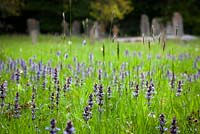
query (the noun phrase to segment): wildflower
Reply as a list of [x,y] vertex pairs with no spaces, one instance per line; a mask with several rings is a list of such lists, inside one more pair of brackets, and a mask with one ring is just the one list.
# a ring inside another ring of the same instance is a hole
[[40,71],[38,69],[37,74],[37,81],[41,80],[40,79]]
[[92,64],[93,63],[94,57],[92,53],[91,52],[89,56],[90,64]]
[[70,121],[66,123],[68,124],[67,125],[65,129],[64,134],[74,134],[75,132],[75,128],[73,126],[72,122]]
[[127,50],[125,50],[125,56],[128,57],[129,55],[129,51]]
[[177,134],[178,132],[177,122],[176,117],[174,117],[171,124],[170,131],[171,134]]
[[43,79],[47,78],[46,77],[46,73],[47,69],[46,66],[44,66],[42,74]]
[[133,96],[136,97],[138,97],[139,93],[139,86],[138,83],[135,87],[135,91],[133,92]]
[[58,79],[58,72],[56,67],[54,70],[53,80],[54,78],[54,85],[56,86]]
[[112,91],[110,85],[107,90],[107,93],[108,99],[112,99],[111,98]]
[[17,83],[18,84],[19,84],[20,76],[20,72],[18,68],[15,74],[15,79]]
[[57,108],[58,108],[60,96],[60,86],[58,84],[56,94],[56,102]]
[[89,96],[88,105],[90,108],[91,109],[92,109],[93,103],[93,95],[91,93]]
[[24,66],[24,71],[23,69],[24,74],[24,78],[26,78],[27,74],[27,66]]
[[19,109],[20,111],[19,98],[19,93],[17,91],[14,104],[14,114],[15,118],[19,118],[20,117],[20,113]]
[[57,131],[61,130],[60,129],[56,127],[56,120],[54,119],[52,119],[50,123],[50,128],[47,127],[44,129],[49,130],[50,134],[57,134]]
[[98,94],[98,86],[96,82],[93,88],[95,96],[96,95]]
[[86,42],[85,38],[82,42],[82,45],[85,46],[87,42]]
[[44,80],[42,84],[42,88],[45,89],[46,89],[46,81]]
[[35,107],[36,109],[35,100],[35,95],[36,94],[32,93],[31,106],[32,104],[31,108],[32,116],[32,120],[35,120]]
[[54,100],[55,96],[53,92],[50,97],[50,100],[51,104],[50,109],[53,110],[54,106]]
[[72,78],[70,77],[69,76],[66,80],[66,81],[63,87],[63,91],[65,92],[70,90],[70,87],[72,83]]
[[97,101],[98,105],[101,107],[103,104],[104,103],[103,100],[104,93],[103,92],[103,88],[102,84],[100,84],[98,89],[100,90],[98,90]]
[[153,118],[157,117],[156,116],[154,112],[150,112],[148,115],[149,117]]
[[182,84],[183,86],[182,81],[178,81],[178,86],[176,96],[180,96],[182,91]]
[[65,60],[66,59],[68,58],[68,54],[67,52],[64,56]]
[[100,82],[102,78],[102,70],[100,68],[98,72],[98,78]]
[[72,43],[72,41],[70,39],[68,42],[68,45],[71,45]]
[[166,122],[164,114],[161,114],[159,119],[160,123],[159,130],[160,128],[160,134],[162,134],[168,129],[164,127]]
[[56,55],[59,57],[61,55],[61,51],[57,51]]
[[2,101],[1,103],[1,107],[5,106],[4,105],[4,100],[6,96],[7,85],[7,81],[4,81],[0,86],[0,97]]
[[92,117],[92,113],[91,110],[89,106],[86,106],[83,113],[83,117],[86,122],[87,123],[89,119],[93,118]]
[[146,93],[146,98],[148,102],[148,106],[150,106],[151,102],[150,104],[150,101],[152,97],[152,89],[151,85],[150,85]]

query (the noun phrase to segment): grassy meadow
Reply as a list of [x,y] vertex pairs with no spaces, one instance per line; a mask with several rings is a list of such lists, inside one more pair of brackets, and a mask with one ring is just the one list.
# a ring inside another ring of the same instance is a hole
[[[77,37],[72,37],[72,45],[68,44],[69,38],[64,38],[60,36],[46,35],[40,35],[37,44],[33,45],[30,37],[23,35],[4,35],[0,37],[0,101],[1,105],[0,110],[0,134],[27,134],[36,133],[41,134],[54,132],[60,134],[65,131],[67,122],[71,121],[74,129],[75,133],[79,134],[146,134],[169,133],[177,132],[189,134],[198,134],[200,131],[200,40],[188,41],[173,40],[167,41],[163,50],[163,43],[158,41],[129,43],[116,43],[108,39],[96,42],[92,45],[88,39],[86,45],[82,44],[83,38]],[[51,124],[52,119],[56,119],[56,126]],[[71,127],[68,123],[67,128]]]

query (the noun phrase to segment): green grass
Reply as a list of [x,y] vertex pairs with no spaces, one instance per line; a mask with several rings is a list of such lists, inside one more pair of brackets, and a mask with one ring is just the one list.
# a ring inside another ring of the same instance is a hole
[[[199,124],[200,120],[200,79],[194,80],[190,83],[183,75],[184,73],[189,76],[196,74],[200,68],[200,63],[197,61],[197,68],[193,68],[193,64],[200,51],[200,40],[188,42],[183,42],[178,40],[168,41],[164,53],[161,45],[156,41],[151,43],[151,47],[150,51],[147,44],[137,43],[119,43],[119,61],[117,57],[117,44],[107,40],[96,42],[92,46],[87,39],[87,46],[82,46],[82,38],[72,37],[72,45],[68,45],[68,38],[64,39],[60,36],[44,35],[40,36],[36,45],[32,45],[29,37],[22,35],[5,35],[0,37],[0,61],[5,65],[4,69],[0,72],[0,81],[1,85],[5,80],[8,82],[8,88],[7,95],[5,99],[5,106],[1,108],[0,121],[0,133],[18,133],[22,134],[33,133],[50,133],[44,128],[50,126],[50,120],[54,118],[57,122],[57,127],[62,130],[57,133],[63,133],[67,121],[71,120],[77,133],[90,133],[94,134],[101,133],[107,133],[120,134],[124,133],[145,134],[150,134],[159,133],[159,117],[162,112],[167,120],[165,127],[169,130],[165,133],[170,133],[170,126],[174,115],[177,119],[177,125],[181,133],[198,133],[200,130]],[[41,88],[44,81],[41,75],[40,80],[31,80],[30,76],[37,76],[36,72],[32,71],[29,62],[30,58],[37,66],[41,61],[44,66],[51,62],[50,68],[59,68],[58,76],[61,90],[58,108],[54,105],[54,110],[49,110],[50,102],[50,97],[52,93],[56,93],[54,86],[53,78],[47,73],[45,80],[46,82],[46,89]],[[104,103],[102,107],[103,111],[99,112],[95,96],[94,99],[94,105],[92,109],[92,118],[86,123],[83,118],[83,113],[84,109],[87,105],[89,96],[93,91],[94,83],[103,84],[104,99]],[[17,67],[22,71],[19,85],[11,79],[12,74],[17,70],[7,70],[10,59],[15,60],[23,59],[27,65],[27,77],[24,77],[24,71],[18,63]],[[152,79],[155,86],[156,93],[151,100],[151,105],[148,107],[146,96],[147,88],[141,86],[141,73],[146,73],[150,71],[154,73],[150,76],[146,76],[144,83]],[[19,103],[21,107],[20,111],[21,118],[13,118],[13,108],[16,92],[19,92]],[[36,119],[32,122],[31,107],[32,86],[36,87],[36,95],[35,99],[36,107]],[[174,89],[170,89],[170,82],[166,75],[168,70],[170,71],[174,70],[176,76]],[[72,77],[72,84],[70,89],[64,96],[63,87],[65,81],[67,77]],[[176,96],[177,84],[179,80],[183,81],[183,90],[180,96]],[[139,95],[137,98],[133,96],[136,84],[139,84]],[[107,94],[107,87],[110,86],[112,91],[112,96],[109,101]],[[98,72],[101,68],[103,72],[101,81],[98,80]],[[117,84],[113,83],[113,70],[117,78]],[[92,68],[91,74],[86,77],[86,69]],[[129,73],[123,80],[120,77],[120,73]],[[102,49],[104,43],[105,45],[105,58],[103,58]],[[80,65],[85,64],[80,68],[80,72],[77,72],[78,62]],[[92,53],[94,58],[91,64],[89,57]],[[167,58],[167,55],[173,55],[176,59]],[[181,60],[179,60],[180,55],[187,55]],[[188,121],[188,115],[193,118],[191,122]],[[124,55],[126,50],[128,50],[129,56]],[[124,64],[124,70],[121,71],[122,64]],[[58,51],[60,51],[60,56],[56,56]],[[12,104],[9,110],[7,104]],[[63,57],[67,52],[68,58]],[[133,82],[133,86],[130,86],[129,82]],[[105,72],[108,77],[103,77]],[[82,71],[85,70],[85,78]],[[70,64],[72,70],[68,69]],[[197,123],[192,121],[198,119]],[[28,82],[31,86],[26,86]],[[141,56],[137,55],[141,52]],[[151,54],[151,58],[147,57]],[[76,57],[76,62],[73,61]]]

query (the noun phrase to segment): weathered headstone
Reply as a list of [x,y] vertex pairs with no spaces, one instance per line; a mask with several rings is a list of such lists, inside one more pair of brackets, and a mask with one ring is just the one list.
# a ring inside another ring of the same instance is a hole
[[169,35],[173,35],[174,34],[173,27],[170,21],[168,21],[166,27],[166,34]]
[[63,33],[64,35],[68,35],[69,33],[69,27],[68,29],[69,24],[64,20],[63,20],[61,25],[62,27]]
[[80,35],[80,22],[76,20],[75,20],[72,25],[72,34],[75,35]]
[[119,28],[116,26],[118,25],[114,25],[112,29],[113,36],[113,40],[114,42],[117,38],[119,33]]
[[179,12],[175,12],[172,19],[173,24],[174,34],[175,35],[180,37],[184,35],[183,24],[183,19],[180,13]]
[[94,42],[94,41],[99,39],[100,37],[100,28],[98,22],[94,22],[94,23],[91,29],[90,30],[90,38],[92,45]]
[[140,27],[141,33],[142,35],[149,36],[150,34],[150,28],[149,19],[147,15],[143,14],[141,17]]
[[27,20],[27,24],[29,35],[30,35],[32,39],[32,43],[35,44],[37,43],[37,39],[40,31],[39,25],[39,21],[35,20],[37,19],[30,18]]
[[161,25],[159,21],[159,19],[155,18],[153,18],[152,23],[152,32],[153,36],[157,36],[160,35],[160,34],[162,30],[161,29]]

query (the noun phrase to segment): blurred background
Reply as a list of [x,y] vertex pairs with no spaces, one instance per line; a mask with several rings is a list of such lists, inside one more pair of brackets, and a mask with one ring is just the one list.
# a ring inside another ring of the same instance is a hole
[[90,23],[98,22],[104,26],[105,33],[109,33],[111,30],[111,26],[116,25],[120,30],[120,36],[136,36],[141,35],[140,29],[141,17],[142,14],[146,14],[148,17],[150,25],[152,22],[153,18],[159,18],[159,20],[163,25],[167,25],[168,22],[172,20],[174,12],[179,12],[182,16],[184,28],[184,33],[195,35],[200,35],[200,8],[200,0],[0,0],[0,34],[11,33],[16,33],[21,34],[28,33],[27,22],[28,19],[32,18],[36,19],[39,23],[40,29],[40,33],[61,34],[63,31],[63,17],[64,17],[67,28],[69,32],[74,22],[76,22],[76,26],[80,28],[80,35],[87,31],[85,27],[87,22],[87,27],[90,27]]

